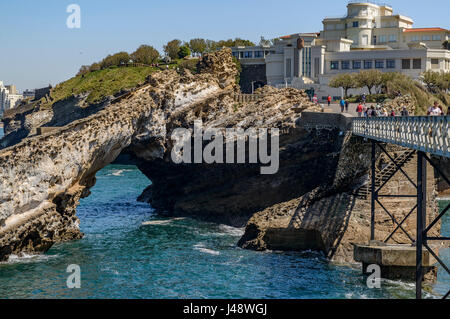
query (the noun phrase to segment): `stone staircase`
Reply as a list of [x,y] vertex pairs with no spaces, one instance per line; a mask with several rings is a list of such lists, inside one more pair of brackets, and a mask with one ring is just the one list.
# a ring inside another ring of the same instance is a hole
[[[396,169],[396,165],[391,161],[380,171],[379,169],[376,173],[376,180],[375,184],[376,188],[380,187],[389,177]],[[359,198],[364,199],[368,199],[371,194],[371,179],[369,182],[357,190],[354,194]],[[394,159],[397,164],[401,165],[401,163],[405,164],[410,162],[414,157],[412,156],[405,162],[408,157],[416,151],[412,150],[408,150],[403,152]]]

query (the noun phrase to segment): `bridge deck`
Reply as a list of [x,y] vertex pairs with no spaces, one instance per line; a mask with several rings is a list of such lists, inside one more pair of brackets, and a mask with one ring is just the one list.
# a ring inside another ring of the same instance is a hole
[[354,135],[360,136],[379,141],[398,145],[419,151],[446,157],[450,157],[450,116],[442,116],[438,117],[434,116],[424,117],[390,117],[368,118],[354,118],[352,125],[352,131]]

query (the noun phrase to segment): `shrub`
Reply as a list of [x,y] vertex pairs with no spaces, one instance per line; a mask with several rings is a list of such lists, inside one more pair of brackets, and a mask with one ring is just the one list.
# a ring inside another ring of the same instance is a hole
[[109,55],[104,59],[100,62],[101,68],[104,69],[113,66],[120,66],[118,65],[129,63],[130,59],[129,53],[125,52],[120,52],[113,55]]
[[179,66],[181,70],[186,69],[190,70],[193,73],[197,73],[197,69],[198,59],[191,59],[189,60],[184,60],[179,63]]
[[136,63],[146,64],[149,65],[157,62],[159,58],[160,54],[159,53],[156,49],[151,46],[147,45],[141,45],[137,50],[130,55],[131,59]]
[[181,60],[182,59],[191,55],[191,52],[188,46],[186,45],[182,45],[184,46],[181,46],[178,52],[178,56]]

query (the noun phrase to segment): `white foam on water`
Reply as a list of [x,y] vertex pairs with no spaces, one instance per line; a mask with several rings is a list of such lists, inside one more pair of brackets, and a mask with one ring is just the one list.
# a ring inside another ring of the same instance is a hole
[[156,226],[167,225],[171,223],[171,221],[169,220],[153,220],[155,221],[150,221],[144,222],[143,221],[142,226]]
[[174,221],[184,220],[186,218],[171,218],[173,219],[159,220],[155,220],[147,221],[142,223],[142,226],[153,226],[168,225]]
[[60,255],[47,255],[31,254],[23,253],[19,255],[10,255],[7,261],[3,262],[0,262],[0,264],[19,264],[30,263],[41,262],[45,262],[51,259],[57,258]]
[[106,175],[109,176],[114,176],[118,177],[123,176],[123,173],[126,172],[131,172],[134,170],[130,169],[116,169],[111,171],[113,172],[109,174]]
[[221,224],[219,227],[220,230],[225,234],[235,236],[239,236],[239,237],[243,236],[245,232],[245,228],[238,228],[226,225]]
[[199,244],[194,245],[194,249],[201,252],[213,255],[220,255],[220,252],[218,251],[213,250],[206,248],[204,244],[203,243],[199,243]]

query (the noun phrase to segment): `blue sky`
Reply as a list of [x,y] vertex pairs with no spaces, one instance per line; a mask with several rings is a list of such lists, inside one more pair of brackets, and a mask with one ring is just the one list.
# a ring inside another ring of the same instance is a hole
[[[175,38],[183,40],[199,37],[215,40],[239,37],[258,42],[261,35],[270,38],[300,32],[312,32],[321,31],[323,18],[329,16],[344,16],[348,1],[330,0],[286,0],[280,1],[270,0],[186,0],[182,1],[148,0],[131,0],[127,1],[107,0],[16,0],[12,1],[0,0],[0,79],[8,84],[13,83],[22,91],[60,82],[73,76],[82,64],[90,64],[100,60],[108,54],[124,50],[130,52],[134,51],[140,44],[150,44],[162,52],[163,44]],[[416,27],[441,27],[450,29],[450,0],[413,1],[412,0],[390,0],[395,12],[413,17]],[[67,6],[73,3],[81,7],[81,29],[70,29],[66,28]]]

